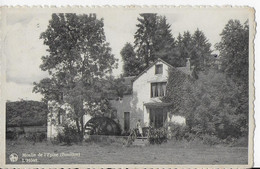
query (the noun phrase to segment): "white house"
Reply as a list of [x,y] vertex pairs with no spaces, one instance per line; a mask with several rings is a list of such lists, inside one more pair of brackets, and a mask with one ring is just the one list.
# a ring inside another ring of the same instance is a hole
[[[140,119],[144,126],[148,126],[150,125],[156,128],[162,127],[165,123],[170,121],[181,124],[185,124],[185,117],[170,115],[167,108],[168,104],[161,101],[161,97],[165,96],[168,77],[169,68],[173,68],[171,65],[161,59],[159,59],[151,65],[145,70],[136,77],[127,77],[127,80],[131,79],[132,93],[124,96],[121,100],[112,100],[111,103],[113,107],[117,110],[117,115],[121,126],[124,131],[126,131],[132,128],[136,127],[136,122]],[[185,67],[180,67],[175,68],[189,75],[191,75],[190,61],[188,60]]]
[[[161,99],[166,93],[166,88],[168,77],[169,68],[173,68],[171,65],[161,59],[159,59],[151,65],[145,70],[137,76],[125,77],[125,84],[133,88],[131,93],[126,93],[122,98],[115,100],[110,100],[111,105],[117,110],[116,114],[120,124],[123,131],[129,131],[129,129],[136,127],[136,122],[140,119],[144,127],[150,125],[157,128],[164,126],[166,122],[173,122],[181,124],[185,124],[186,122],[184,117],[171,115],[167,108],[168,104],[161,101]],[[54,137],[57,133],[59,127],[49,123],[48,126],[48,137]],[[188,59],[185,67],[179,67],[175,68],[191,76],[191,68],[189,59]],[[84,118],[84,122],[87,122],[91,117],[86,115]]]

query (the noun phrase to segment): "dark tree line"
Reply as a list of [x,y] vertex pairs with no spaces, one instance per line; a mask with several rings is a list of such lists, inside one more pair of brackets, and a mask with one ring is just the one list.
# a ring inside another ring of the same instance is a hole
[[209,69],[206,71],[200,71],[197,79],[186,77],[175,69],[171,70],[167,87],[167,94],[163,101],[173,103],[171,110],[171,114],[179,114],[186,117],[187,127],[182,136],[191,139],[196,137],[202,138],[200,139],[211,138],[216,142],[225,141],[231,141],[239,138],[248,136],[248,118],[249,114],[248,99],[248,71],[249,67],[248,63],[249,55],[248,47],[249,35],[248,25],[247,21],[243,26],[238,20],[230,20],[226,25],[221,34],[221,41],[215,45],[220,52],[220,69]]
[[44,126],[48,125],[46,120],[48,111],[47,109],[47,105],[46,104],[42,102],[26,100],[22,100],[22,101],[9,102],[9,100],[6,104],[6,123],[7,127],[12,126],[10,127],[25,126]]
[[127,42],[121,51],[121,55],[124,62],[124,76],[130,76],[137,75],[159,58],[160,58],[166,61],[170,64],[176,67],[181,67],[186,66],[186,59],[190,58],[192,66],[198,71],[203,70],[208,66],[207,64],[212,52],[210,48],[211,46],[206,37],[202,31],[198,29],[195,31],[193,35],[188,31],[184,32],[182,36],[180,33],[176,40],[171,33],[171,25],[167,21],[166,16],[159,16],[156,14],[144,13],[146,14],[140,14],[140,18],[137,18],[138,22],[136,26],[137,30],[134,36],[134,46]]

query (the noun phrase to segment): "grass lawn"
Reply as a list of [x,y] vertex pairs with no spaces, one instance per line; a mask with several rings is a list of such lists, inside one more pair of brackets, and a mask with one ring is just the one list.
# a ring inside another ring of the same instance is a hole
[[[212,146],[184,143],[169,142],[161,145],[150,145],[143,147],[124,147],[120,144],[86,143],[79,145],[66,146],[60,145],[53,145],[52,143],[46,142],[37,143],[33,144],[29,142],[20,141],[18,142],[6,140],[6,163],[9,164],[77,164],[247,164],[248,155],[248,151],[247,147],[233,147],[221,145]],[[24,157],[22,163],[22,153],[52,153],[56,154],[63,153],[80,153],[80,157],[59,157]],[[17,153],[19,157],[18,161],[14,163],[10,163],[9,156],[12,153]],[[37,162],[33,160],[37,158]]]

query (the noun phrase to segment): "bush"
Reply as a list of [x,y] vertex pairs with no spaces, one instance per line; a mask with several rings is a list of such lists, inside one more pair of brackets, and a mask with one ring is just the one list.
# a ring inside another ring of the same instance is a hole
[[62,132],[58,133],[58,134],[56,138],[56,140],[60,143],[66,143],[67,145],[71,145],[73,143],[77,143],[81,141],[81,140],[76,128],[75,127],[66,125],[63,129]]
[[238,139],[233,141],[231,144],[231,146],[236,147],[248,147],[248,137],[242,137]]
[[171,137],[173,137],[177,140],[182,140],[185,136],[185,135],[187,132],[186,127],[182,125],[180,125],[173,123],[169,123],[169,125]]
[[203,144],[210,145],[215,145],[221,143],[221,141],[217,136],[213,135],[210,135],[206,134],[202,136],[201,135]]
[[187,131],[184,135],[184,139],[190,142],[191,141],[192,141],[198,138],[198,136],[196,134],[192,133],[191,133]]
[[46,138],[46,133],[40,132],[30,132],[25,134],[25,139],[28,141],[37,142],[41,142],[45,140]]
[[18,139],[20,135],[24,135],[25,133],[24,128],[23,127],[17,128],[8,128],[7,126],[6,135],[6,139],[15,140],[17,140]]
[[14,131],[7,131],[6,134],[6,139],[15,140],[17,139],[17,133]]
[[167,142],[167,133],[168,135],[167,129],[163,127],[161,128],[156,129],[151,127],[149,130],[148,139],[149,143],[152,144],[160,144],[164,142]]

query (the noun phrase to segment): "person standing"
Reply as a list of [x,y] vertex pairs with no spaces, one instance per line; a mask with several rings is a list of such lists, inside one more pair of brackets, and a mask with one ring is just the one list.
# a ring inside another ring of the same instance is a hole
[[141,120],[139,119],[136,125],[137,125],[138,130],[141,135],[141,136],[143,140],[143,133],[141,124]]

